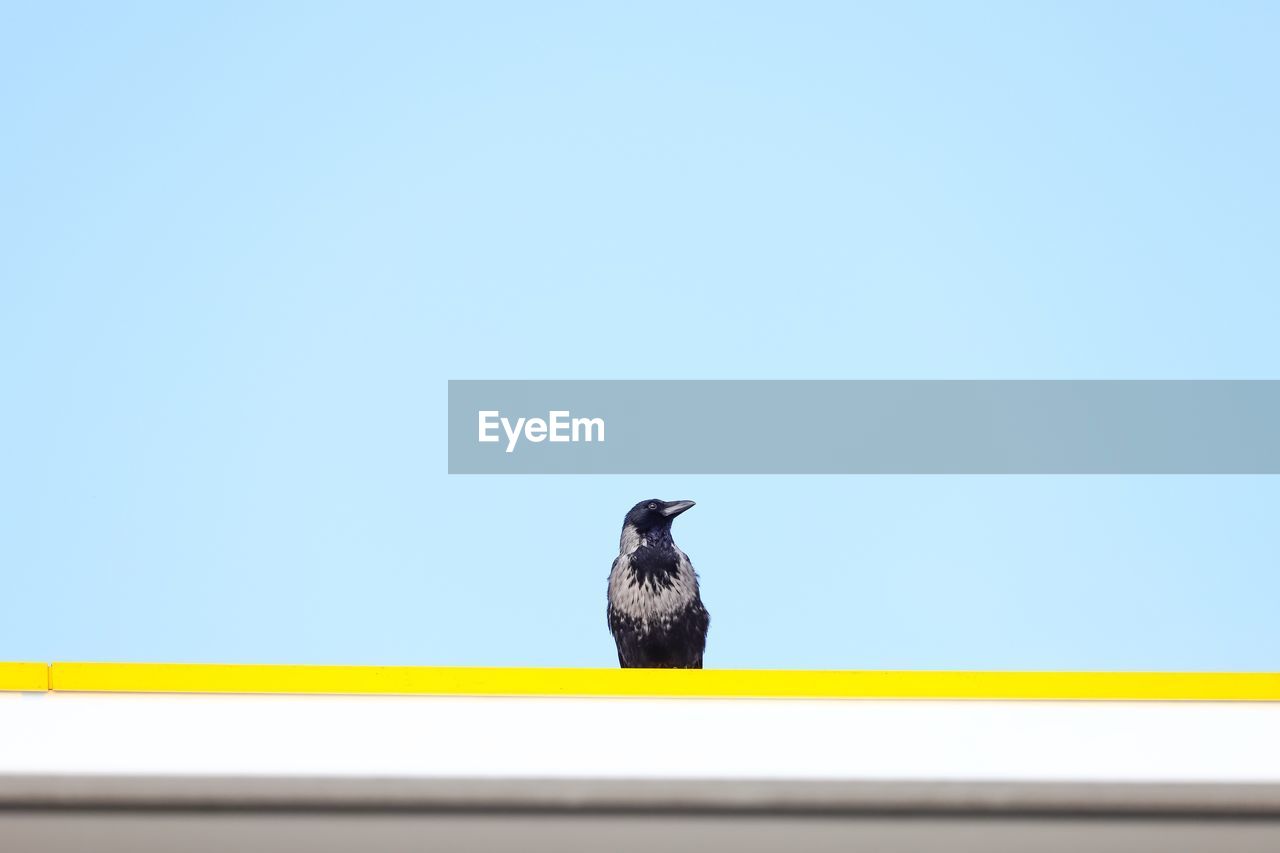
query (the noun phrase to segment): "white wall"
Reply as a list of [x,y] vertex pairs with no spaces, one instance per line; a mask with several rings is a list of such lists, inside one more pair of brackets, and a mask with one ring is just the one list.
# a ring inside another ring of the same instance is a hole
[[49,693],[0,695],[0,774],[155,774],[264,776],[746,778],[1223,782],[1280,782],[1280,703],[1238,703],[482,698]]

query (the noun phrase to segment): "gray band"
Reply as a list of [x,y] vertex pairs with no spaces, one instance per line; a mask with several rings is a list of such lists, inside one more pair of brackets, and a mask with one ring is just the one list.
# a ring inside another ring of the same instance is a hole
[[[1280,381],[508,381],[449,381],[449,473],[461,474],[1280,474]],[[501,416],[514,425],[520,419],[560,417],[558,442],[546,437],[547,430],[519,431],[513,442],[495,420]],[[493,442],[479,441],[479,412],[500,413],[491,417]],[[577,434],[572,436],[571,419],[579,419]]]

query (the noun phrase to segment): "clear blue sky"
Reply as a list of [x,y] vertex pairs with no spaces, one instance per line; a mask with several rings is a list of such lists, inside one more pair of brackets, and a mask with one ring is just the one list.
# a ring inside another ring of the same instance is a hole
[[1271,3],[298,3],[11,3],[0,27],[0,658],[410,664],[613,665],[603,586],[625,509],[646,496],[698,500],[675,530],[700,571],[713,622],[707,665],[753,667],[1280,669],[1280,479],[1194,477],[449,477],[444,471],[447,378],[1280,378],[1280,276],[1280,11]]

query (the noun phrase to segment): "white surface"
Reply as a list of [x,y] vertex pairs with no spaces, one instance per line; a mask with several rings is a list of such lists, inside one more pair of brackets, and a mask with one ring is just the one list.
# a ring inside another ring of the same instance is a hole
[[1280,782],[1280,703],[1231,703],[439,698],[429,697],[245,696],[53,693],[0,695],[0,773],[78,773],[272,776],[750,778],[1103,781]]

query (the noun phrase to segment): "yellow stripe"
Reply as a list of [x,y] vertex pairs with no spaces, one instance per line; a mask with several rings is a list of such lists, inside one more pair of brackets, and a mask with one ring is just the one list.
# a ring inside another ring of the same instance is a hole
[[46,663],[16,662],[8,663],[0,662],[0,691],[12,691],[43,692],[49,689],[49,667]]
[[57,662],[51,666],[50,689],[58,691],[321,694],[414,694],[490,696],[642,696],[666,697],[1000,699],[1280,701],[1280,673],[1042,672],[667,670],[303,666],[74,663]]

